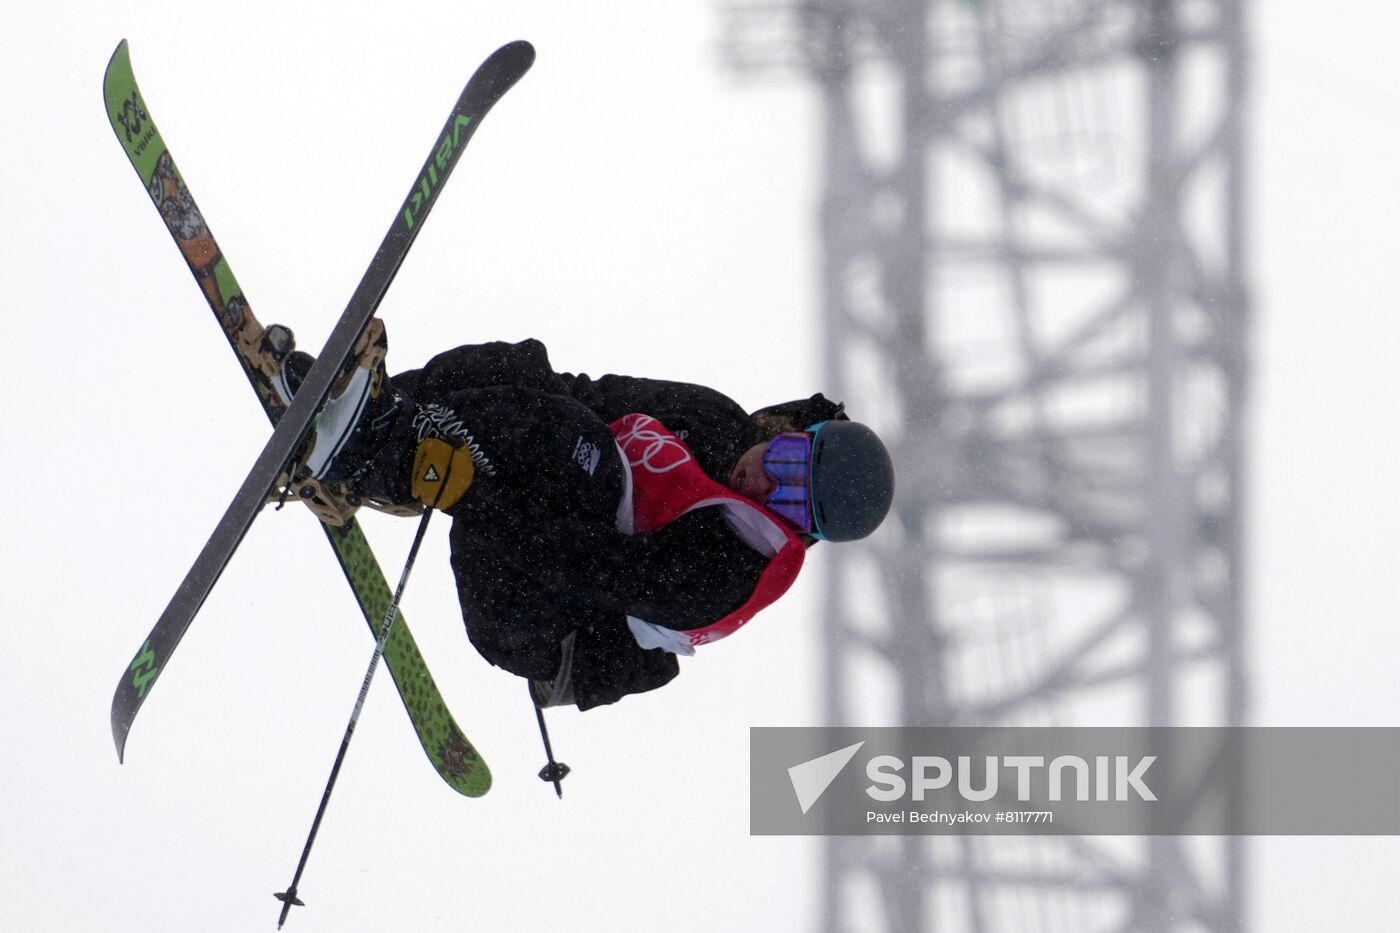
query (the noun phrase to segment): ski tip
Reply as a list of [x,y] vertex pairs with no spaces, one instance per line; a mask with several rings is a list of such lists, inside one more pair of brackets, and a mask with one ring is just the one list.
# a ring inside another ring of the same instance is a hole
[[507,58],[514,59],[516,68],[522,72],[533,64],[536,57],[536,51],[532,43],[526,40],[515,40],[504,45],[493,54],[491,58]]
[[127,40],[122,38],[117,45],[105,69],[102,84],[104,109],[108,114],[109,121],[115,119],[121,112],[119,108],[123,98],[135,90],[135,80],[132,70]]
[[111,718],[111,723],[114,743],[118,757],[119,764],[124,764],[124,750],[131,723],[122,716],[121,712],[114,703]]
[[128,41],[124,38],[118,42],[109,60],[106,72],[109,75],[113,69],[113,65],[123,58],[129,58]]

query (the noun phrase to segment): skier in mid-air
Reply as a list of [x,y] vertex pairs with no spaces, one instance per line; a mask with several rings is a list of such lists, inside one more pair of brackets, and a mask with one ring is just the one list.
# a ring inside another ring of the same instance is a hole
[[[790,588],[813,542],[861,539],[875,530],[891,507],[894,479],[890,455],[875,433],[820,394],[749,413],[721,392],[699,385],[613,375],[597,378],[555,372],[540,341],[468,345],[440,354],[418,370],[385,376],[383,327],[371,325],[295,463],[288,484],[309,500],[411,513],[429,502],[452,516],[451,558],[469,639],[489,662],[530,680],[537,704],[587,709],[666,684],[680,671],[676,658],[735,631]],[[298,350],[282,366],[287,390],[293,393],[314,359]]]

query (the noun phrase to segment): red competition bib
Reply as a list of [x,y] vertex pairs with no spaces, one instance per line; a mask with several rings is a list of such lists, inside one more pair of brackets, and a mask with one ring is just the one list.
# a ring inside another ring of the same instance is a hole
[[773,514],[707,476],[683,441],[655,419],[643,414],[628,414],[609,426],[629,468],[626,488],[618,514],[618,528],[627,534],[658,530],[691,510],[708,507],[722,508],[731,527],[746,544],[770,559],[751,595],[739,609],[701,628],[676,631],[676,635],[698,646],[728,636],[785,593],[796,578],[805,557],[805,547],[800,537]]

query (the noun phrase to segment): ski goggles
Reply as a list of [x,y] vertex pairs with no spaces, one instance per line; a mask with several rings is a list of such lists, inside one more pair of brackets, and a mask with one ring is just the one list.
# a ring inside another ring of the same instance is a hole
[[814,525],[811,498],[811,473],[812,435],[804,433],[780,434],[770,442],[763,455],[762,468],[778,485],[764,502],[765,507],[780,516],[800,532],[812,534]]

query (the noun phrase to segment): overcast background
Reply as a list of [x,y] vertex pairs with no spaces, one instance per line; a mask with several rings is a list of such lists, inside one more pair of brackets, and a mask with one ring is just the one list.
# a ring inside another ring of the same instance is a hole
[[[0,931],[271,930],[340,738],[373,644],[316,525],[296,507],[259,518],[133,730],[124,767],[113,754],[107,712],[116,681],[227,504],[268,431],[195,286],[106,123],[99,85],[112,48],[126,36],[147,104],[260,319],[289,323],[313,353],[345,305],[467,75],[498,44],[528,37],[540,52],[536,67],[485,121],[383,306],[395,369],[462,342],[540,336],[559,370],[632,373],[711,383],[751,408],[823,389],[815,350],[780,370],[764,339],[810,328],[815,295],[816,95],[798,83],[742,84],[721,69],[715,5],[513,0],[509,3],[333,4],[48,3],[2,14],[0,72],[7,97],[0,260],[5,308],[0,374],[7,515],[0,528],[7,609],[0,663]],[[693,659],[668,689],[597,712],[554,715],[556,749],[574,768],[563,803],[533,776],[543,759],[522,686],[475,656],[461,631],[442,520],[431,532],[403,608],[458,721],[491,762],[497,784],[481,801],[452,794],[425,761],[387,676],[376,680],[288,930],[808,930],[815,924],[816,847],[809,841],[748,836],[747,728],[819,722],[817,646],[793,648],[813,625],[825,554],[761,624]],[[1330,5],[1255,4],[1251,243],[1257,307],[1250,519],[1253,722],[1279,725],[1397,725],[1400,599],[1395,590],[1400,322],[1397,318],[1400,128],[1395,11],[1357,0]],[[1253,929],[1391,929],[1400,840],[1262,839],[1251,847]],[[403,562],[413,525],[369,515],[366,528],[390,577]]]

